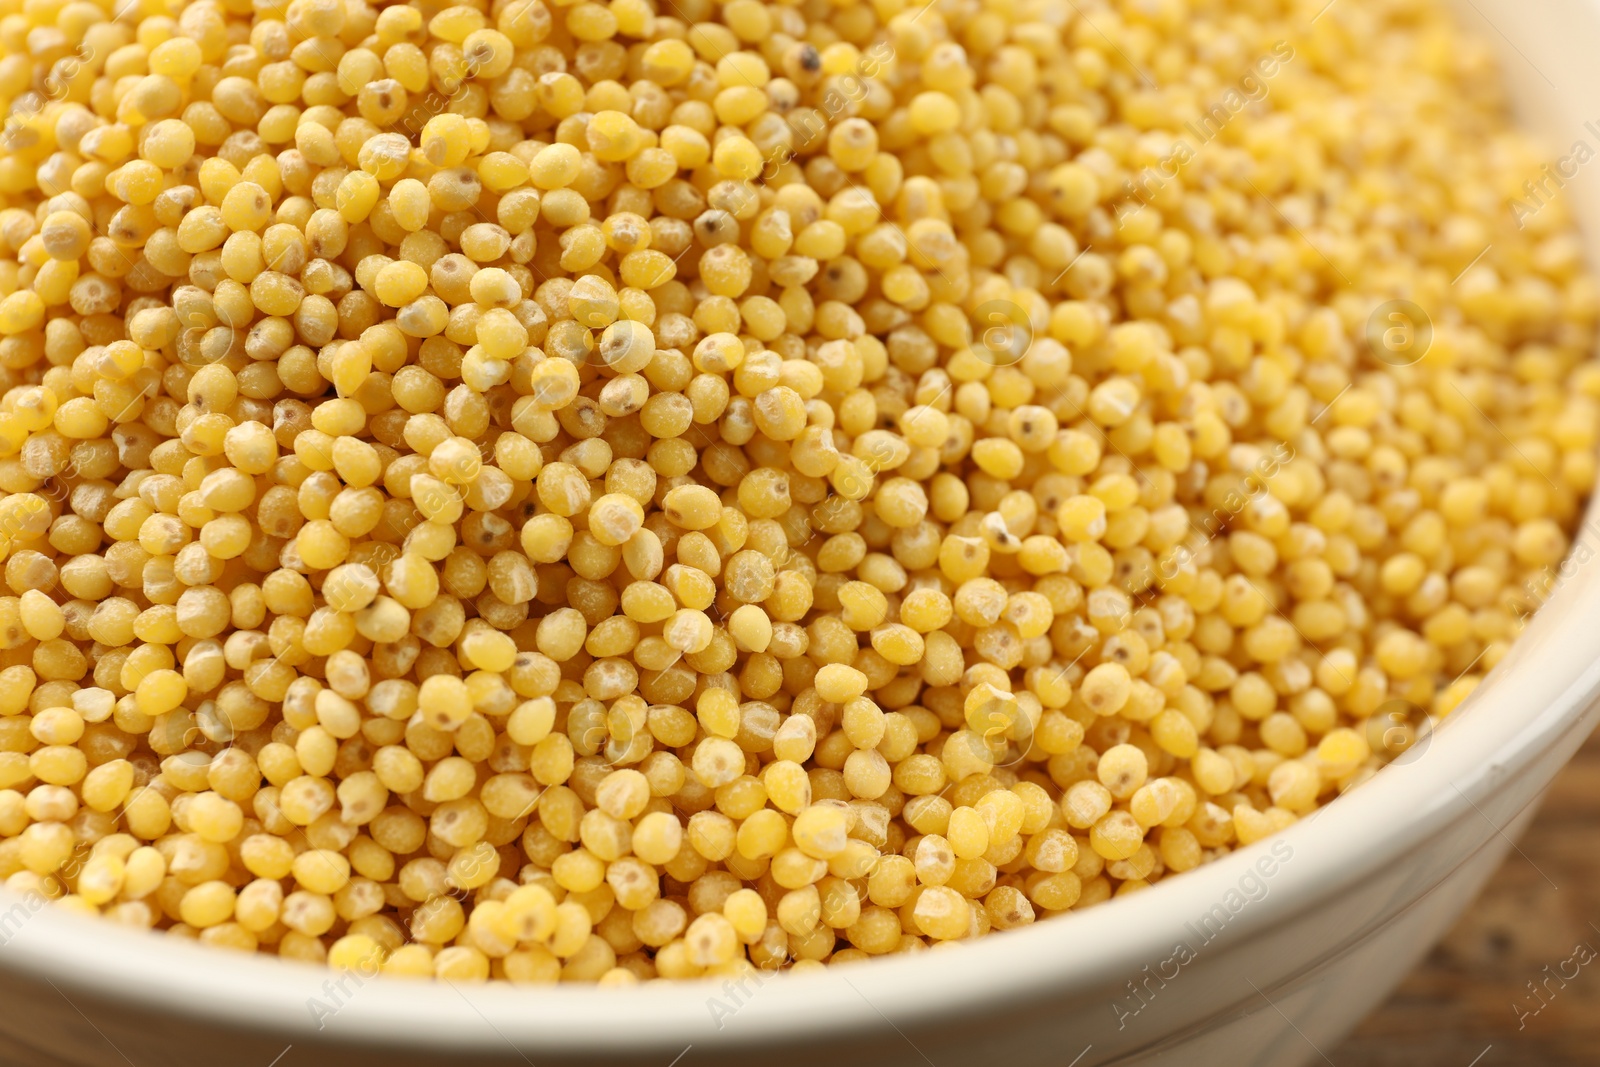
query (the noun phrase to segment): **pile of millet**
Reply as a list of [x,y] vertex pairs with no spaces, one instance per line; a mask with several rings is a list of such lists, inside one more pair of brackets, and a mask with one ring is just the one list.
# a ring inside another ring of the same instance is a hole
[[1289,827],[1414,744],[1494,666],[1549,588],[1594,477],[1600,372],[1588,359],[1599,299],[1560,197],[1520,219],[1507,207],[1542,161],[1507,125],[1487,48],[1456,35],[1432,0],[1261,0],[871,0],[496,0],[456,6],[352,0],[2,0],[0,13],[0,876],[12,892],[217,946],[400,976],[620,985],[910,953],[1022,926],[1144,888]]

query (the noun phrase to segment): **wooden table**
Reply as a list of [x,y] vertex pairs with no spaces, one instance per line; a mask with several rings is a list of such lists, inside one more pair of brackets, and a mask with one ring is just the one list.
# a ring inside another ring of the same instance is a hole
[[1600,735],[1596,733],[1557,779],[1531,827],[1481,896],[1419,969],[1329,1058],[1339,1067],[1559,1067],[1600,1064],[1600,833]]

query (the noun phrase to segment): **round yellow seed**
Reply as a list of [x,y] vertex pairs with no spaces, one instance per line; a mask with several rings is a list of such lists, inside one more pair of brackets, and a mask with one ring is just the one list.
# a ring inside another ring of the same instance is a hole
[[[0,21],[0,88],[14,104],[0,164],[0,449],[0,841],[22,880],[65,879],[71,908],[369,975],[616,985],[856,960],[1015,928],[1148,886],[1281,830],[1411,747],[1469,694],[1556,585],[1596,470],[1600,380],[1591,359],[1597,305],[1560,197],[1519,220],[1489,209],[1543,163],[1480,92],[1481,71],[1424,60],[1472,53],[1433,4],[1335,6],[1311,63],[1291,15],[1258,4],[1229,23],[1229,39],[1284,41],[1250,65],[1272,91],[1235,119],[1228,143],[1165,159],[1150,146],[1190,128],[1170,103],[1240,84],[1237,54],[1194,44],[1216,30],[1204,19],[1140,19],[1128,49],[1157,65],[1162,94],[1116,72],[1094,40],[1004,3],[909,20],[896,3],[822,10],[744,0],[666,14],[641,1],[366,8],[325,0],[266,5],[200,3],[106,22],[80,4],[26,3]],[[1234,189],[1241,169],[1361,192],[1283,207]],[[1399,144],[1425,126],[1441,150],[1353,160],[1340,131]],[[1407,257],[1385,256],[1356,200],[1408,232]],[[94,79],[47,59],[63,40],[96,51]],[[1431,294],[1451,282],[1448,309],[1395,303],[1394,293]]]

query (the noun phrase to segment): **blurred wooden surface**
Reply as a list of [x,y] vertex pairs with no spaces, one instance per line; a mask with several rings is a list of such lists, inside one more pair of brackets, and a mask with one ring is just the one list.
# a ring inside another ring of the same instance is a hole
[[1501,868],[1466,915],[1392,997],[1328,1058],[1339,1067],[1563,1067],[1600,1064],[1600,863],[1600,734],[1595,734],[1556,780],[1532,826]]

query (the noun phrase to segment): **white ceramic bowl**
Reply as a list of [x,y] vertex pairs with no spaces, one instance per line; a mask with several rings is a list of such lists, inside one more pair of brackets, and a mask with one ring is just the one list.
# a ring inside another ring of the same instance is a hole
[[[1600,716],[1600,566],[1575,562],[1512,653],[1445,726],[1399,764],[1287,833],[1132,897],[976,943],[733,989],[700,982],[611,991],[345,979],[341,990],[326,970],[262,957],[243,957],[36,908],[0,891],[0,1063],[7,1067],[331,1067],[615,1064],[642,1067],[740,1063],[955,1067],[966,1065],[1220,1064],[1281,1067],[1320,1061],[1423,955],[1502,861],[1548,784]],[[1600,6],[1592,0],[1464,0],[1463,21],[1501,48],[1525,121],[1563,148],[1584,137],[1587,102],[1600,100],[1600,69],[1589,54],[1600,37]],[[1600,183],[1580,175],[1564,191],[1589,224],[1591,260],[1600,263]],[[1575,560],[1600,551],[1600,522],[1592,513]]]

